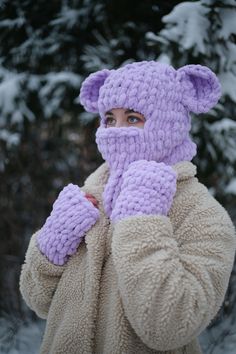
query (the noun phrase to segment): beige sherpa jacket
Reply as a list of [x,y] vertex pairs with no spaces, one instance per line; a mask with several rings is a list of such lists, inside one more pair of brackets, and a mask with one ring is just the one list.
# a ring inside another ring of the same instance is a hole
[[38,250],[35,243],[36,235],[33,235],[27,252],[20,279],[20,290],[28,306],[47,322],[41,350],[41,354],[140,354],[165,352],[167,354],[199,354],[201,351],[196,338],[215,316],[221,305],[226,291],[233,263],[236,244],[235,231],[231,221],[224,208],[210,195],[205,187],[194,177],[196,169],[191,162],[180,162],[173,167],[178,173],[177,191],[169,216],[131,216],[112,226],[104,213],[102,205],[102,191],[107,180],[109,171],[106,163],[102,164],[86,181],[83,190],[94,195],[99,202],[100,218],[86,235],[85,240],[79,247],[77,253],[63,266],[54,266]]

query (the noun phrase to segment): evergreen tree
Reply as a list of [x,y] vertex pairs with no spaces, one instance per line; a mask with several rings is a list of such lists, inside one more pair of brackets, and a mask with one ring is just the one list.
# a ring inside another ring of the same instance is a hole
[[51,209],[52,204],[60,189],[70,181],[79,184],[99,163],[94,142],[90,137],[93,133],[96,124],[94,121],[89,127],[83,127],[79,119],[81,108],[76,101],[82,78],[82,62],[79,60],[84,43],[91,41],[91,29],[101,22],[104,16],[103,5],[97,1],[95,6],[91,1],[53,1],[7,0],[0,2],[0,176],[0,211],[1,215],[0,228],[1,232],[0,247],[1,252],[0,283],[0,317],[8,312],[23,317],[23,310],[18,291],[20,265],[23,261],[26,248],[31,234],[40,227]]
[[[0,210],[0,251],[0,329],[2,316],[10,318],[12,334],[22,323],[14,317],[25,320],[27,315],[19,296],[18,285],[20,269],[31,233],[41,226],[51,209],[52,204],[61,188],[69,182],[81,185],[86,176],[102,162],[94,141],[94,134],[99,121],[97,116],[84,112],[78,103],[77,98],[82,80],[91,72],[99,69],[116,67],[133,60],[157,59],[168,60],[177,67],[190,63],[200,63],[211,67],[220,77],[223,87],[223,96],[219,105],[203,120],[198,117],[193,122],[193,135],[199,147],[199,157],[195,160],[199,166],[199,174],[202,180],[214,189],[217,196],[222,199],[226,189],[229,192],[227,202],[232,198],[235,188],[234,174],[235,164],[235,120],[233,116],[233,105],[236,99],[234,90],[235,76],[235,28],[233,20],[235,13],[235,1],[193,1],[186,3],[174,0],[159,2],[152,0],[111,1],[91,0],[58,0],[54,1],[38,0],[0,0]],[[231,302],[236,292],[232,289]]]
[[[171,13],[163,17],[164,27],[157,35],[152,32],[146,34],[148,45],[153,48],[160,47],[162,53],[159,59],[172,64],[177,68],[187,64],[201,64],[210,67],[219,77],[222,87],[222,97],[218,105],[208,115],[204,114],[204,118],[194,116],[192,134],[198,146],[198,155],[195,159],[201,180],[206,184],[220,201],[231,209],[236,192],[236,178],[235,174],[236,166],[236,121],[234,110],[236,99],[236,93],[235,89],[236,83],[236,45],[235,41],[236,35],[236,27],[235,23],[236,13],[236,3],[232,0],[221,1],[217,0],[202,0],[191,2],[184,2],[176,6]],[[231,212],[236,219],[235,207]]]

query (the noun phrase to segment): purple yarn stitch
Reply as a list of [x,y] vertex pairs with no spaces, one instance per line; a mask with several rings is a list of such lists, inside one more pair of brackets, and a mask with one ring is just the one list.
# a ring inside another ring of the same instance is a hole
[[130,164],[127,171],[123,174],[123,181],[121,187],[121,191],[117,199],[113,210],[111,214],[111,220],[114,222],[133,215],[167,215],[171,206],[176,189],[177,174],[171,167],[164,164],[153,161],[139,160]]
[[[110,70],[105,69],[92,74],[83,82],[80,94],[80,101],[88,112],[99,112],[101,119],[100,126],[96,133],[96,141],[100,152],[109,165],[110,175],[103,194],[104,207],[107,215],[110,216],[121,189],[122,176],[131,162],[142,159],[150,161],[163,162],[168,165],[173,165],[181,161],[191,161],[196,154],[196,145],[190,139],[189,132],[191,127],[190,112],[199,113],[206,112],[216,104],[220,96],[220,84],[214,73],[206,67],[199,65],[187,65],[177,70],[171,66],[153,61],[143,61],[126,65],[116,70]],[[115,108],[132,109],[144,115],[146,119],[143,129],[137,128],[105,128],[105,112]]]
[[97,208],[85,197],[85,194],[77,185],[69,184],[61,191],[57,199],[54,203],[52,212],[39,232],[37,236],[37,244],[40,250],[50,261],[56,265],[63,265],[68,260],[69,256],[75,253],[85,234],[96,222],[99,217],[99,212]]
[[[96,141],[100,152],[109,165],[110,173],[108,182],[105,187],[103,194],[103,202],[105,211],[108,216],[110,216],[116,202],[116,200],[121,190],[122,178],[123,174],[131,163],[138,160],[158,161],[157,157],[159,152],[155,144],[152,143],[153,139],[149,136],[149,132],[144,129],[134,127],[124,128],[107,128],[99,127],[96,133]],[[184,143],[177,150],[178,156],[186,157],[186,152],[184,148]],[[169,159],[162,158],[162,161],[166,164],[171,164]],[[188,151],[190,159],[192,150],[190,148]],[[160,150],[161,152],[162,143],[160,143]],[[174,151],[172,157],[174,158],[175,154]]]

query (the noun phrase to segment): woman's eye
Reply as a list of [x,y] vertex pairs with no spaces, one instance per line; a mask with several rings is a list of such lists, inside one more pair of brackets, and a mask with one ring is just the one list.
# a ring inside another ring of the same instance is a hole
[[129,116],[128,119],[130,123],[136,123],[141,121],[142,120],[138,117],[134,116]]
[[106,120],[106,125],[113,125],[115,122],[114,118],[110,117],[107,117]]

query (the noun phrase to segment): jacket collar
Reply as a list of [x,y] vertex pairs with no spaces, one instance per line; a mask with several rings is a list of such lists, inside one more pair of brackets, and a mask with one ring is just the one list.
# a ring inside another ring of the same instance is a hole
[[[102,195],[109,176],[109,165],[105,162],[97,168],[86,180],[82,189],[84,192],[92,194],[97,200],[99,209],[105,216],[105,214]],[[183,161],[173,165],[173,169],[177,172],[177,184],[185,180],[192,178],[196,175],[196,166],[192,163],[188,161]]]
[[[109,175],[109,168],[106,162],[105,162],[101,165],[86,179],[85,184],[86,189],[93,190],[100,189],[104,189],[104,187],[108,179]],[[180,181],[188,179],[195,176],[197,171],[196,170],[196,166],[192,163],[188,161],[183,161],[181,162],[176,163],[178,164],[173,165],[173,169],[177,172],[177,180]]]
[[197,172],[197,170],[196,166],[192,163],[188,161],[184,161],[180,162],[176,163],[178,164],[173,165],[173,169],[177,172],[177,180],[178,182],[184,180],[186,180],[195,176]]

